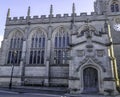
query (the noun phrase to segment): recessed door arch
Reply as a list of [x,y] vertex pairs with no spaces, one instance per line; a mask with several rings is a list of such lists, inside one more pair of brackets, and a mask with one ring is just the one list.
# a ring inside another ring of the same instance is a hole
[[97,88],[99,88],[98,85],[99,87],[98,82],[99,82],[98,79],[98,73],[97,69],[96,69],[92,67],[88,67],[84,69],[83,72],[83,79],[84,91],[82,92],[87,93],[94,93],[98,92],[99,89]]

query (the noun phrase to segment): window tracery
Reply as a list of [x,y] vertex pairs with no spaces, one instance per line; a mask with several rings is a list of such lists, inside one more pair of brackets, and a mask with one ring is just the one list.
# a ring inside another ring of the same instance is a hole
[[22,52],[23,38],[21,32],[17,31],[19,32],[15,32],[10,40],[10,45],[8,55],[7,64],[14,64],[12,63],[16,64],[20,64],[20,61],[22,53]]
[[55,36],[54,50],[55,54],[54,61],[55,64],[67,64],[68,62],[67,58],[68,54],[67,48],[68,50],[69,42],[70,38],[68,32],[67,33],[63,27],[60,27],[58,31]]
[[113,2],[111,5],[111,12],[119,12],[119,4],[117,2]]
[[33,34],[31,40],[31,47],[30,51],[29,64],[44,64],[45,62],[45,48],[46,40],[44,32],[40,31],[42,30],[37,30],[36,33]]

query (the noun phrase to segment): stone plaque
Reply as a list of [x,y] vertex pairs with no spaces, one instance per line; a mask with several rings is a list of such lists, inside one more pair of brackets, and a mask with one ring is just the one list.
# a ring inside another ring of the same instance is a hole
[[99,57],[103,57],[105,53],[105,51],[103,50],[97,50],[97,56]]
[[78,57],[83,57],[85,53],[84,50],[77,50],[77,52],[76,52]]

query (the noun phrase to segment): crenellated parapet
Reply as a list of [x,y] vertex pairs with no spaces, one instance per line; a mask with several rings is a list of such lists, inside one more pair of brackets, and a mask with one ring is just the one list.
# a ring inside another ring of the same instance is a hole
[[[70,14],[66,14],[60,15],[62,14],[56,14],[56,16],[52,15],[47,15],[49,16],[45,15],[37,16],[37,15],[32,17],[30,16],[22,17],[24,16],[20,17],[12,17],[14,18],[8,17],[8,18],[6,22],[6,24],[7,26],[12,25],[26,25],[28,22],[29,20],[30,24],[37,24],[39,23],[40,24],[44,24],[49,23],[49,19],[51,19],[51,23],[59,23],[63,22],[61,23],[66,22],[71,22],[73,18],[73,14],[69,15]],[[95,20],[100,19],[104,19],[104,15],[99,15],[96,13],[95,12],[91,12],[91,14],[89,15],[86,13],[80,13],[80,15],[76,15],[78,14],[74,13],[74,18],[75,22],[81,22],[86,20],[87,19],[92,20],[90,21],[97,19]]]
[[51,23],[68,23],[68,22],[72,24],[71,26],[72,30],[75,23],[76,22],[83,22],[87,20],[88,19],[91,21],[103,20],[104,19],[105,21],[105,15],[99,15],[95,12],[91,12],[91,14],[87,14],[86,12],[81,13],[78,15],[76,14],[75,9],[75,4],[73,3],[71,16],[70,14],[62,14],[64,15],[58,14],[54,15],[53,12],[53,5],[50,6],[50,11],[49,15],[45,15],[37,16],[38,15],[31,17],[31,9],[29,5],[27,12],[27,16],[25,17],[15,17],[11,18],[10,15],[10,9],[8,9],[6,21],[6,26],[13,25],[25,25],[30,24],[28,25],[33,24],[47,24],[51,25]]

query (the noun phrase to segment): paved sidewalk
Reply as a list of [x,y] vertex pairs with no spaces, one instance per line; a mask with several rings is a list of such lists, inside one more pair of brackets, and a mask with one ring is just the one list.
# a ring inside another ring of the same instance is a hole
[[115,96],[111,96],[97,95],[84,94],[74,95],[67,93],[67,88],[53,87],[33,87],[21,86],[17,87],[19,86],[15,87],[12,87],[12,89],[10,89],[7,87],[0,87],[0,92],[7,93],[21,93],[25,94],[23,93],[34,94],[49,94],[62,95],[66,95],[62,97],[120,97],[120,95]]
[[59,94],[63,94],[67,93],[67,88],[59,87],[36,87],[22,86],[15,86],[17,87],[13,87],[10,89],[7,87],[0,87],[0,90],[8,91],[22,93],[44,93],[53,94],[51,93]]
[[112,96],[106,96],[108,95],[104,96],[106,95],[101,95],[97,94],[99,95],[91,94],[79,94],[77,95],[67,94],[64,96],[69,97],[120,97],[120,95]]

